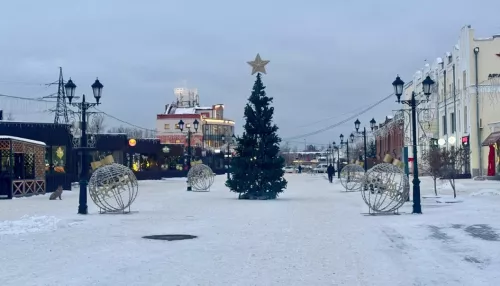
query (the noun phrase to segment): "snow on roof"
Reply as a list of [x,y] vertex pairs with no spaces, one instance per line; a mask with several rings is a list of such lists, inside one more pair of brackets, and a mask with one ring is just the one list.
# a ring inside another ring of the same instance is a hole
[[[31,121],[13,120],[0,120],[0,123],[17,123],[34,124],[55,124],[52,122],[39,122]],[[64,123],[60,123],[60,125],[69,125],[69,122],[68,124]]]
[[196,107],[197,110],[211,110],[214,108],[210,107]]
[[439,64],[443,63],[443,59],[441,57],[437,57],[436,62],[437,60],[438,65]]
[[47,145],[44,142],[33,140],[28,139],[19,137],[10,136],[0,135],[0,140],[5,139],[21,141],[28,143],[45,146]]
[[195,114],[196,112],[196,108],[176,108],[174,112],[174,114]]
[[452,55],[450,52],[446,52],[446,56],[449,57],[453,56]]

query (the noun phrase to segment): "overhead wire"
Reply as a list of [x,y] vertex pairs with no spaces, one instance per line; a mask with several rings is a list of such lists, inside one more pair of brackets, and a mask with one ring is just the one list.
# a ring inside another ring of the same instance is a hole
[[[94,109],[95,109],[106,116],[120,122],[124,124],[126,124],[139,129],[150,131],[155,131],[157,130],[142,127],[129,122],[107,113],[94,107]],[[57,102],[53,100],[49,100],[41,98],[33,98],[18,96],[8,95],[4,94],[0,94],[0,97],[4,97],[9,98],[21,100],[33,101],[40,102],[55,103]]]
[[359,112],[345,119],[331,125],[322,128],[315,131],[295,136],[293,136],[283,139],[283,141],[290,141],[296,139],[298,139],[315,135],[321,133],[339,126],[363,114],[379,105],[395,95],[392,92],[391,94],[385,97],[373,104],[365,108]]

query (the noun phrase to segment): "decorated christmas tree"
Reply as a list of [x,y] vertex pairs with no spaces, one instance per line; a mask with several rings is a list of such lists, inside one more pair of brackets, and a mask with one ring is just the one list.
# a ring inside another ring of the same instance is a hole
[[258,73],[255,81],[252,92],[244,111],[244,116],[246,120],[244,127],[244,131],[241,137],[237,138],[237,145],[235,149],[236,154],[231,161],[231,175],[225,184],[233,191],[239,193],[239,199],[275,199],[279,194],[283,192],[287,185],[287,181],[283,178],[284,172],[284,160],[279,154],[280,149],[279,144],[281,141],[277,134],[278,127],[272,122],[274,109],[271,105],[273,98],[266,95],[265,86],[263,85],[261,73],[265,73],[264,66],[270,61],[261,61],[259,54],[254,61],[249,62],[253,69],[252,74]]

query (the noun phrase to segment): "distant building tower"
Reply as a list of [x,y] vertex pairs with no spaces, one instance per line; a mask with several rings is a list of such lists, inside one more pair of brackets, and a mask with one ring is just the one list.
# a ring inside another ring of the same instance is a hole
[[177,107],[194,107],[199,106],[199,96],[198,91],[195,87],[195,89],[181,88],[175,88],[174,91],[177,101],[176,100]]

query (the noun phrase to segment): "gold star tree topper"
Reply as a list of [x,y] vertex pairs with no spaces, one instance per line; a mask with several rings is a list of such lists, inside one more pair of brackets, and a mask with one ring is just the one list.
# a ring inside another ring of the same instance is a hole
[[271,61],[267,60],[262,60],[259,54],[258,53],[254,61],[250,61],[246,62],[251,66],[252,66],[252,75],[253,75],[258,72],[260,72],[266,74],[265,65],[266,65]]

